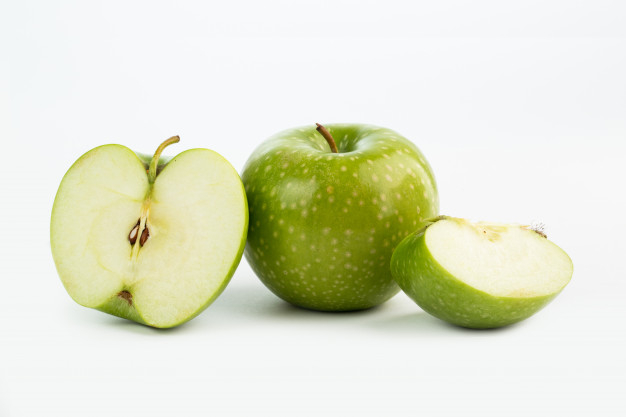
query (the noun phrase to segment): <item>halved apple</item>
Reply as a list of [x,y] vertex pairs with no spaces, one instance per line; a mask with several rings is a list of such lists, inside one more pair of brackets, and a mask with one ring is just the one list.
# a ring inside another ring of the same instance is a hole
[[245,191],[237,172],[222,156],[208,149],[192,149],[159,163],[161,153],[165,147],[179,141],[178,136],[161,143],[152,160],[121,145],[104,145],[91,150],[78,159],[65,175],[55,198],[51,221],[51,244],[53,256],[60,278],[71,297],[79,304],[155,327],[164,328],[176,326],[189,320],[201,312],[223,291],[239,263],[244,249],[248,222],[248,212]]
[[571,279],[573,268],[571,260],[565,252],[547,239],[541,231],[525,226],[488,223],[472,223],[463,219],[441,216],[426,223],[425,227],[403,240],[394,251],[391,262],[392,275],[403,291],[413,299],[422,309],[438,318],[460,326],[472,328],[494,328],[514,323],[530,317],[554,299]]

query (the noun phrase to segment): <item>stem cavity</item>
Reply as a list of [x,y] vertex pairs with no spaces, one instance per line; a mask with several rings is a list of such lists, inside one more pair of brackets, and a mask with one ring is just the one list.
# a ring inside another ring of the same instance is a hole
[[334,139],[328,130],[322,125],[318,123],[316,123],[317,128],[316,129],[326,140],[328,143],[333,153],[338,153],[338,149],[334,140]]

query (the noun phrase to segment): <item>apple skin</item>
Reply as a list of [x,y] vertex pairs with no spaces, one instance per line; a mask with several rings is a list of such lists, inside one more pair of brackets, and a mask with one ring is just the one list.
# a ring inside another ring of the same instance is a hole
[[543,296],[518,298],[495,296],[472,287],[454,277],[437,262],[431,254],[427,246],[425,236],[426,230],[433,222],[426,221],[417,232],[405,238],[396,248],[391,259],[391,270],[394,278],[403,291],[423,310],[440,319],[462,327],[477,329],[485,329],[501,327],[521,321],[533,315],[553,300],[560,292]]
[[437,215],[439,203],[435,179],[428,163],[415,145],[392,130],[368,125],[335,124],[326,126],[336,143],[340,153],[332,153],[327,142],[314,126],[286,130],[269,138],[255,150],[245,165],[242,176],[248,199],[250,218],[245,256],[257,276],[275,294],[290,303],[308,309],[324,311],[346,311],[366,309],[383,303],[400,291],[390,274],[389,263],[394,247],[424,219]]

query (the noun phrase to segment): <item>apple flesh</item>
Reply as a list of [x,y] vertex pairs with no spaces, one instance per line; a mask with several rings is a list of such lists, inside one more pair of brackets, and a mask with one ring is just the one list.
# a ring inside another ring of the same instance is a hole
[[526,319],[541,309],[557,296],[570,280],[573,273],[573,265],[567,254],[541,233],[525,226],[489,223],[472,223],[463,219],[442,216],[428,223],[424,227],[401,242],[395,250],[391,262],[391,271],[397,283],[423,310],[445,321],[468,328],[492,328],[508,325]]
[[[385,302],[400,290],[391,277],[389,263],[393,248],[425,219],[438,214],[438,195],[433,173],[425,158],[413,143],[390,129],[367,125],[333,124],[317,128],[313,125],[281,132],[263,142],[250,157],[244,168],[242,177],[247,193],[250,211],[250,224],[245,255],[254,272],[269,289],[287,302],[309,309],[327,311],[349,311],[369,308]],[[335,138],[331,143],[324,134]]]
[[165,146],[179,140],[175,137],[161,145],[148,165],[145,156],[139,156],[123,145],[104,145],[89,151],[76,161],[63,178],[54,202],[51,221],[51,247],[58,273],[69,295],[79,304],[154,327],[173,327],[193,318],[208,306],[224,289],[240,261],[245,243],[248,215],[245,193],[239,176],[230,164],[218,154],[207,149],[193,149],[180,153],[165,164],[159,164],[160,154]]

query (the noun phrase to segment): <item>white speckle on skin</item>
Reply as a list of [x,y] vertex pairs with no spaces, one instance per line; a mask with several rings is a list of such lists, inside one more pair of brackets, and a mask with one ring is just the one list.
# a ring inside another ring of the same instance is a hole
[[374,182],[378,182],[379,180],[378,176],[376,174],[372,174],[372,177],[371,177]]
[[325,227],[327,228],[323,228],[322,231],[324,235],[328,235],[330,233],[331,229],[330,227]]
[[328,186],[326,189],[326,190],[328,194],[332,194],[334,191],[334,187],[332,186]]
[[385,177],[386,180],[390,182],[394,181],[393,180],[392,177],[388,174],[386,174]]
[[345,172],[346,170],[347,172],[347,168],[346,166],[342,166],[341,165],[340,170]]

